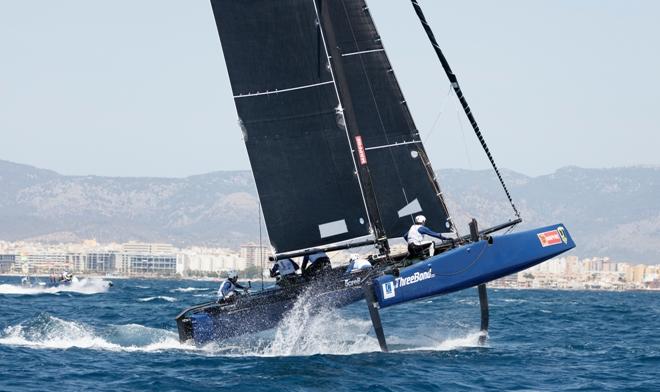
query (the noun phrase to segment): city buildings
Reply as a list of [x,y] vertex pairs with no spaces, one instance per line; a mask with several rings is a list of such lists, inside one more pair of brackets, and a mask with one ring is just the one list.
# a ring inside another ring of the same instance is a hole
[[[243,276],[257,277],[269,268],[271,251],[268,247],[249,243],[242,245],[239,251],[221,248],[194,247],[179,249],[170,244],[131,242],[120,244],[99,244],[92,239],[82,243],[70,244],[48,244],[0,241],[0,273],[27,274],[41,274],[60,273],[65,270],[80,274],[92,274],[155,277],[218,276],[230,270],[244,271]],[[629,290],[638,289],[660,289],[660,265],[648,265],[612,260],[607,257],[596,257],[580,259],[576,256],[564,256],[545,262],[526,270],[489,283],[494,287],[575,289]],[[334,265],[341,265],[350,258],[346,252],[337,252],[330,255]]]
[[[166,277],[194,275],[217,275],[230,270],[245,270],[250,266],[257,265],[253,258],[249,260],[240,256],[239,252],[218,248],[204,248],[196,247],[185,249],[178,249],[170,244],[130,242],[122,244],[113,244],[101,245],[91,239],[80,244],[64,244],[16,243],[0,242],[0,273],[31,274],[44,274],[59,273],[65,270],[83,274]],[[253,252],[248,254],[252,258]]]
[[660,265],[633,264],[628,262],[616,262],[606,257],[597,257],[581,259],[575,256],[566,256],[547,261],[531,268],[493,282],[491,286],[502,287],[535,288],[580,289],[624,290],[645,289],[655,289],[660,288]]
[[267,265],[268,258],[271,254],[270,248],[266,246],[260,246],[256,244],[252,243],[247,243],[240,246],[240,256],[246,263],[246,268],[253,267],[259,267]]

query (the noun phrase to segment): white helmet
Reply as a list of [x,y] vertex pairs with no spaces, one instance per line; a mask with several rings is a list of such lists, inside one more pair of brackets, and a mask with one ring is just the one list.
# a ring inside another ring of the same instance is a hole
[[227,275],[228,279],[234,280],[238,278],[238,273],[234,270],[230,270],[232,271],[228,271]]
[[417,215],[415,218],[415,223],[423,225],[426,221],[426,218],[422,215]]

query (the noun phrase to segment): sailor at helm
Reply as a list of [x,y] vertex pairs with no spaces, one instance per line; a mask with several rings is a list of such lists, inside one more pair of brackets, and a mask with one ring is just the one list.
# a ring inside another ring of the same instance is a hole
[[227,277],[220,286],[218,292],[217,291],[218,302],[229,301],[236,293],[237,289],[241,289],[247,292],[247,288],[243,286],[238,283],[238,275],[236,271],[229,271]]
[[410,256],[415,257],[433,256],[434,252],[434,242],[426,238],[426,236],[434,237],[442,240],[446,240],[450,241],[451,239],[443,236],[442,234],[434,232],[425,226],[426,218],[422,215],[415,216],[415,223],[410,228],[408,232],[403,235],[408,244],[408,249]]
[[281,278],[293,276],[299,268],[298,264],[289,258],[278,260],[276,262],[270,270],[270,277],[277,277]]
[[372,264],[366,259],[359,256],[361,255],[355,253],[350,255],[350,259],[349,264],[346,271],[348,273],[353,273],[372,268]]

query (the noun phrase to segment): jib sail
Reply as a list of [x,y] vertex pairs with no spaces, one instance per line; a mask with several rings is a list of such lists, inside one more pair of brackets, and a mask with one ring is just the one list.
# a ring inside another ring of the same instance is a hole
[[[317,0],[321,21],[334,67],[343,71],[336,72],[341,97],[345,97],[345,112],[349,122],[349,130],[354,133],[354,138],[360,138],[365,157],[358,163],[365,163],[368,167],[382,224],[388,238],[399,237],[409,228],[414,214],[423,213],[431,224],[436,226],[445,224],[448,214],[420,137],[388,59],[381,40],[364,0]],[[347,103],[349,96],[351,105]]]

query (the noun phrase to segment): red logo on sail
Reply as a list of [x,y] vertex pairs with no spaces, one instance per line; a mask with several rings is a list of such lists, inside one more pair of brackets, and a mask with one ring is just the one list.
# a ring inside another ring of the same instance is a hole
[[355,136],[356,145],[358,152],[359,161],[361,165],[365,165],[367,164],[367,160],[366,153],[362,140],[361,136]]
[[544,247],[560,244],[562,243],[562,238],[557,230],[546,231],[548,232],[538,233],[537,235],[543,248]]

